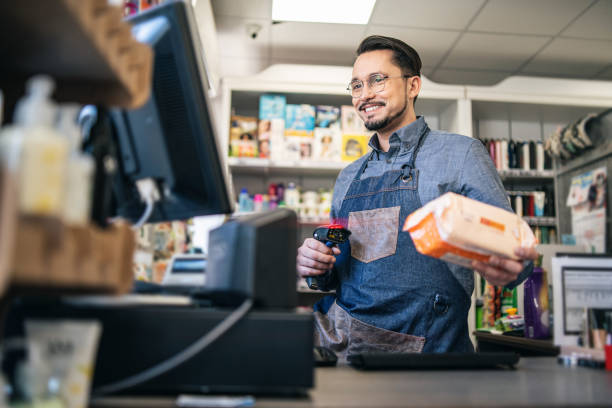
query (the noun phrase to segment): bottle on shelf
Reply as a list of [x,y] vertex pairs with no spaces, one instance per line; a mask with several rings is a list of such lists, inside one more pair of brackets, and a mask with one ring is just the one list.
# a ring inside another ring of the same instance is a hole
[[263,209],[263,195],[261,194],[255,194],[253,200],[253,211],[257,212],[261,212]]
[[284,193],[284,200],[287,207],[297,210],[299,208],[300,200],[300,194],[296,187],[295,183],[291,182],[288,185],[287,189]]
[[251,203],[251,200],[249,196],[248,191],[246,188],[242,188],[239,195],[239,207],[238,205],[239,212],[246,212],[250,211],[251,206],[250,201]]
[[19,209],[22,213],[61,217],[65,198],[67,160],[69,151],[69,140],[54,129],[54,121],[57,108],[51,98],[54,85],[53,80],[47,76],[36,76],[29,79],[26,85],[26,95],[18,101],[15,112],[15,125],[3,129],[2,142],[2,154],[9,168],[16,172],[19,187],[18,202]]

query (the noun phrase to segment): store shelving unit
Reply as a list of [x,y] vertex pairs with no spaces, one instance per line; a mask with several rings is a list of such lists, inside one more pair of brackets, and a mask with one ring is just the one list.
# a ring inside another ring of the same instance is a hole
[[[150,96],[153,51],[147,45],[137,42],[132,36],[130,26],[122,20],[122,8],[109,6],[107,0],[49,0],[34,4],[26,2],[0,2],[0,35],[4,40],[0,49],[0,88],[5,93],[7,110],[11,112],[17,100],[23,93],[25,81],[34,74],[45,74],[51,76],[57,84],[53,97],[56,101],[133,108],[141,106]],[[131,227],[125,224],[117,224],[105,229],[91,225],[78,227],[66,225],[56,217],[19,214],[17,208],[15,175],[0,167],[0,256],[0,304],[7,301],[7,297],[15,293],[124,293],[130,290],[133,279],[132,262],[135,240]],[[3,298],[3,290],[10,294]]]

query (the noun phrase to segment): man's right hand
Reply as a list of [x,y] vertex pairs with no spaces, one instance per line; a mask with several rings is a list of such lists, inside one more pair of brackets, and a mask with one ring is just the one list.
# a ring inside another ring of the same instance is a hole
[[312,238],[307,238],[298,250],[297,261],[297,273],[302,277],[314,276],[323,274],[332,268],[336,260],[335,255],[339,255],[341,251],[335,246],[331,248],[328,247],[323,243]]

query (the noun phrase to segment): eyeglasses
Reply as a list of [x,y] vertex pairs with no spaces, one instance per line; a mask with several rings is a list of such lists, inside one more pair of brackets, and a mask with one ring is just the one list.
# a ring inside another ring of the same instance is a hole
[[[373,74],[368,77],[367,82],[368,87],[374,91],[375,93],[379,93],[383,91],[385,87],[386,80],[396,78],[409,78],[411,75],[404,75],[392,77],[386,75],[380,74]],[[353,98],[361,97],[363,91],[364,85],[364,81],[356,79],[349,83],[347,89],[350,93]]]

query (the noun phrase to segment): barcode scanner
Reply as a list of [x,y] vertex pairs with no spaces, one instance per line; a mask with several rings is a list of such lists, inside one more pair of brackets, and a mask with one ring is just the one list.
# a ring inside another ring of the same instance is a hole
[[[351,233],[349,230],[338,224],[329,224],[331,225],[321,226],[315,229],[313,236],[316,240],[324,243],[327,247],[331,248],[336,245],[341,244],[347,241]],[[305,278],[309,288],[318,291],[319,287],[315,276],[310,276]]]

